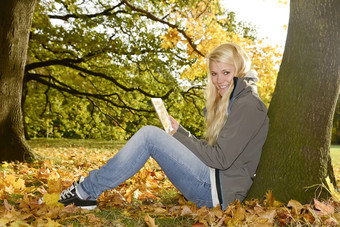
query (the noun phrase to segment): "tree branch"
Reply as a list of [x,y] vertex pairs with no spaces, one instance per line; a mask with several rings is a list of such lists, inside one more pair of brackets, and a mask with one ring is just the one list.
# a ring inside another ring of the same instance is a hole
[[102,78],[114,83],[115,85],[125,91],[129,92],[133,91],[137,91],[143,94],[148,97],[159,97],[165,99],[167,99],[171,93],[172,93],[173,89],[170,89],[166,94],[162,95],[154,95],[147,92],[143,90],[138,87],[137,88],[131,87],[127,87],[120,83],[112,77],[108,76],[105,74],[92,71],[73,64],[71,63],[80,63],[84,61],[84,59],[63,59],[61,60],[50,60],[42,62],[39,62],[33,63],[26,65],[25,72],[27,73],[31,70],[37,68],[49,66],[54,65],[60,65],[68,67],[82,72],[91,75]]
[[[168,26],[175,29],[183,35],[195,52],[196,52],[203,57],[205,57],[205,56],[202,52],[198,50],[196,45],[193,42],[192,38],[189,37],[184,30],[180,29],[179,26],[170,23],[164,20],[164,16],[163,18],[159,18],[154,15],[151,13],[143,9],[136,7],[126,0],[122,0],[119,4],[113,7],[106,9],[101,12],[93,14],[83,14],[75,15],[77,14],[56,15],[47,15],[52,19],[60,19],[66,21],[70,18],[79,18],[83,17],[92,18],[100,16],[111,16],[120,13],[124,13],[128,14],[128,12],[123,10],[115,11],[113,14],[112,11],[124,4],[130,8],[132,10],[140,13],[144,16],[154,21],[159,22]],[[66,4],[65,7],[67,8]]]
[[[92,14],[81,14],[77,15],[75,14],[57,15],[48,15],[49,18],[54,19],[58,19],[66,21],[71,18],[79,18],[83,17],[92,18],[100,16],[111,16],[120,13],[127,13],[126,11],[120,10],[113,12],[112,11],[121,6],[122,4],[123,6],[123,2],[122,2],[117,5],[113,7],[106,9],[103,11],[98,13]],[[67,7],[67,5],[63,5],[65,6],[66,9]]]
[[[26,81],[34,80],[40,83],[58,90],[59,91],[67,92],[68,93],[74,95],[80,96],[91,97],[107,102],[116,107],[126,109],[131,111],[142,112],[150,113],[154,112],[153,110],[141,109],[137,109],[127,105],[120,97],[119,94],[115,93],[109,95],[105,95],[95,94],[79,91],[58,81],[58,80],[50,76],[49,76],[38,74],[27,73],[26,76],[29,79]],[[124,105],[120,105],[112,101],[107,98],[109,96],[114,96],[114,95],[118,97],[118,98],[123,104]],[[50,82],[44,79],[45,78],[51,78],[53,82],[54,81],[60,84],[61,86],[58,85]]]
[[203,57],[205,57],[205,55],[197,49],[197,47],[193,42],[191,38],[187,35],[185,31],[179,28],[179,26],[172,24],[166,21],[155,16],[151,13],[145,10],[134,6],[126,0],[122,0],[122,2],[126,4],[131,10],[138,12],[150,19],[154,21],[156,21],[166,25],[177,30],[179,32],[185,37],[190,45],[194,50],[196,52]]
[[105,113],[101,108],[101,107],[96,104],[90,97],[87,97],[87,99],[91,102],[94,107],[92,108],[96,107],[100,113],[101,113],[107,117],[108,118],[112,120],[113,120],[115,126],[117,126],[127,132],[132,133],[132,131],[125,128],[119,123],[119,121],[109,114]]

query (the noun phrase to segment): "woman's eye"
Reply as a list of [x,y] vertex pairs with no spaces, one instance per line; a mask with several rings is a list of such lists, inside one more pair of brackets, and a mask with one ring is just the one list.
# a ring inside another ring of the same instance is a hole
[[225,71],[224,74],[225,75],[227,75],[231,73],[229,71]]
[[216,76],[216,73],[212,72],[211,74],[212,76]]

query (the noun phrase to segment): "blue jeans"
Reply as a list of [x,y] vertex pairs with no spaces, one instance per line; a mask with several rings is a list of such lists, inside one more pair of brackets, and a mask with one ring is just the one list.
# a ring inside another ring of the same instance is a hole
[[213,206],[212,202],[210,178],[209,168],[187,148],[180,142],[164,131],[154,126],[145,126],[138,131],[115,156],[108,160],[106,164],[99,169],[90,171],[89,176],[80,184],[81,188],[79,190],[89,196],[97,199],[105,190],[115,188],[138,172],[144,165],[150,156],[157,162],[174,186],[190,201],[194,203],[199,207],[205,206],[209,207]]

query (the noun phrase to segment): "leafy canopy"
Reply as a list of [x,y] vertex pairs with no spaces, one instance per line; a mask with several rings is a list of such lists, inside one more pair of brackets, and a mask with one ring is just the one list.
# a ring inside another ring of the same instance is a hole
[[251,54],[256,69],[260,74],[259,91],[262,98],[268,106],[275,85],[277,66],[281,56],[276,47],[266,46],[255,38],[257,32],[249,25],[242,22],[236,22],[234,13],[223,10],[218,1],[198,0],[177,1],[173,0],[161,1],[118,1],[96,0],[87,1],[65,0],[40,0],[36,7],[29,46],[29,60],[26,66],[25,77],[26,84],[25,101],[25,121],[28,135],[32,137],[46,136],[59,137],[122,139],[129,137],[141,127],[148,124],[161,126],[150,102],[150,97],[159,97],[163,98],[170,113],[185,127],[200,137],[204,128],[204,120],[202,112],[204,105],[204,96],[203,91],[206,81],[205,55],[218,44],[226,42],[235,42],[243,46]]

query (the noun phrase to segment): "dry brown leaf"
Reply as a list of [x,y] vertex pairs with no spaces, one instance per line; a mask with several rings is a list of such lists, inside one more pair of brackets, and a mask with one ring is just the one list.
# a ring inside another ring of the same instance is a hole
[[327,219],[326,219],[323,224],[327,226],[339,226],[339,223],[335,218],[331,217]]
[[196,223],[192,224],[192,227],[206,227],[206,225],[202,223]]
[[261,217],[265,218],[269,221],[266,222],[270,223],[274,223],[274,219],[277,213],[277,212],[274,208],[273,210],[269,210],[265,212],[262,214],[261,213]]
[[187,206],[184,206],[182,207],[181,216],[192,216],[193,214],[192,210]]
[[155,220],[151,217],[150,218],[149,214],[147,214],[144,216],[144,220],[149,227],[156,227],[159,226],[155,224]]
[[293,211],[294,209],[295,214],[299,214],[303,208],[303,205],[299,202],[295,200],[290,200],[287,205],[287,207],[292,207]]
[[340,222],[340,213],[334,213],[334,215],[333,215],[335,219],[339,222]]
[[312,213],[308,212],[307,212],[303,214],[303,219],[304,219],[306,223],[313,224],[315,222],[315,218]]
[[238,203],[237,206],[236,210],[234,212],[233,219],[235,219],[239,221],[241,221],[245,219],[245,216],[246,212],[245,208],[242,207],[240,203]]
[[169,212],[167,212],[171,215],[179,215],[180,213],[181,206],[174,206],[170,208],[169,207]]
[[71,205],[68,205],[63,208],[63,212],[74,214],[78,212],[80,209],[80,208],[75,206],[74,204],[69,204]]
[[12,206],[10,205],[9,204],[6,198],[4,201],[5,210],[6,208],[7,211],[11,211],[12,210]]
[[104,192],[104,196],[102,197],[103,201],[101,202],[106,203],[107,203],[111,205],[116,205],[122,207],[125,205],[126,201],[126,199],[122,196],[121,192],[120,194],[117,190],[111,190]]
[[319,211],[316,211],[319,216],[322,216],[329,215],[334,213],[334,207],[329,205],[327,205],[321,202],[316,199],[314,199],[314,204],[315,208]]
[[275,199],[273,195],[272,190],[268,190],[270,191],[266,192],[265,196],[265,200],[264,201],[267,206],[272,207],[274,204]]
[[139,184],[135,184],[131,187],[130,187],[124,196],[129,203],[131,203],[132,199],[133,192],[134,193],[140,186]]
[[216,215],[221,215],[222,218],[223,213],[220,209],[219,211],[222,213],[220,214],[214,212],[218,212],[216,208],[215,208],[212,210],[205,207],[201,207],[203,208],[198,209],[196,213],[197,213],[198,216],[206,216],[210,214],[210,213],[215,215],[218,214]]
[[156,214],[163,214],[167,213],[167,210],[163,208],[159,207],[156,208],[155,207],[153,212]]
[[225,215],[221,218],[220,219],[216,225],[215,226],[217,227],[222,226],[226,217],[226,215]]
[[144,192],[139,194],[138,197],[138,199],[144,201],[142,200],[146,200],[150,199],[153,200],[160,199],[151,192],[147,190],[145,191]]
[[244,222],[246,226],[253,226],[257,223],[256,221],[258,217],[256,214],[248,213],[247,211],[245,218],[245,222]]

